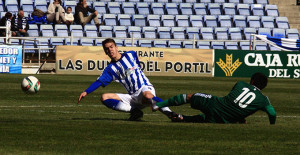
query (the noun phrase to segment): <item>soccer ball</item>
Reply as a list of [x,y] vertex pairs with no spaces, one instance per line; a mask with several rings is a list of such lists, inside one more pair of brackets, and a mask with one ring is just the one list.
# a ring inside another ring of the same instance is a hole
[[35,77],[33,76],[29,76],[27,77],[26,77],[22,80],[21,87],[24,92],[27,93],[33,94],[38,92],[40,88],[40,84],[39,80]]

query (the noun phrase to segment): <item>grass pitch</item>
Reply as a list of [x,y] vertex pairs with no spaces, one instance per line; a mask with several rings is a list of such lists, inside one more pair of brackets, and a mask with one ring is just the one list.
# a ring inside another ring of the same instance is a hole
[[[87,76],[35,75],[41,81],[41,88],[39,93],[34,95],[28,95],[22,92],[20,86],[22,79],[27,75],[18,75],[0,74],[0,154],[152,154],[156,153],[161,154],[286,154],[300,154],[300,79],[269,79],[269,85],[262,92],[268,96],[277,113],[277,120],[276,125],[269,125],[268,116],[263,112],[258,112],[247,118],[248,124],[208,124],[186,123],[172,123],[163,115],[159,112],[152,113],[149,107],[145,109],[143,121],[137,122],[126,121],[130,114],[110,110],[100,103],[100,94],[106,92],[116,92],[125,93],[124,89],[118,83],[113,83],[105,88],[100,88],[83,99],[80,105],[76,104],[80,93],[96,80],[97,76]],[[150,77],[150,80],[155,87],[159,97],[166,99],[177,94],[201,92],[224,97],[229,91],[238,80],[249,81],[249,78],[206,78],[184,77]],[[201,111],[193,110],[187,105],[170,108],[176,112],[184,114],[197,114]]]

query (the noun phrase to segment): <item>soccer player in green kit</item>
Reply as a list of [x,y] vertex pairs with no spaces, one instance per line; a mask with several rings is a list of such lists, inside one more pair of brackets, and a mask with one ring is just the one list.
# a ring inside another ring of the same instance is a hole
[[246,123],[245,118],[259,110],[265,111],[268,115],[270,124],[275,124],[276,118],[276,113],[268,98],[261,93],[261,90],[267,86],[268,79],[264,74],[260,73],[256,73],[251,76],[250,84],[243,82],[237,82],[228,95],[224,97],[218,97],[207,94],[198,93],[192,94],[180,94],[176,96],[172,97],[167,100],[160,102],[156,103],[158,108],[169,106],[178,106],[186,103],[190,103],[192,108],[200,110],[204,113],[203,114],[192,116],[187,116],[178,114],[174,114],[171,119],[172,121],[179,122],[187,122],[210,123]]

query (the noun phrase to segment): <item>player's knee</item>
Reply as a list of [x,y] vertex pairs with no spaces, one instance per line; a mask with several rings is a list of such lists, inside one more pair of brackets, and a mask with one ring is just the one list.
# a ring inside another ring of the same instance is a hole
[[145,99],[151,99],[155,96],[153,94],[149,93],[145,93],[144,96]]
[[102,94],[100,100],[103,102],[108,99],[109,99],[109,95],[107,94]]
[[187,94],[187,103],[190,103],[191,97],[192,99],[193,94]]

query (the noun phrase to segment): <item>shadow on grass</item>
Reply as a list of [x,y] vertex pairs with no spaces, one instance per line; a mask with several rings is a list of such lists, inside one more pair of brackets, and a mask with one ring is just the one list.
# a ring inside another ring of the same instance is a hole
[[98,120],[104,120],[117,121],[121,121],[136,122],[146,122],[143,120],[134,121],[130,121],[127,119],[123,119],[109,118],[72,118],[72,120],[89,120],[93,121]]

